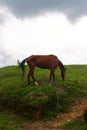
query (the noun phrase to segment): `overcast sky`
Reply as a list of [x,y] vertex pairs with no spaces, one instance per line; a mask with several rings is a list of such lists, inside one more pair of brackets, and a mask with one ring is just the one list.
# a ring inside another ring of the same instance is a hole
[[0,0],[0,67],[17,64],[17,60],[22,60],[27,57],[33,54],[44,54],[42,55],[51,54],[55,54],[63,63],[64,64],[87,64],[87,0]]

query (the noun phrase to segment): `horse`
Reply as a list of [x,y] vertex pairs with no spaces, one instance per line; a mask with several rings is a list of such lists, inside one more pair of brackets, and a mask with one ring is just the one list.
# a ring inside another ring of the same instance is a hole
[[50,74],[49,79],[51,81],[53,77],[53,82],[55,79],[55,70],[58,66],[60,68],[62,80],[64,81],[65,79],[66,69],[65,69],[63,64],[57,57],[57,56],[51,54],[49,55],[32,55],[26,58],[21,62],[22,76],[24,76],[25,72],[25,63],[27,63],[29,67],[28,80],[28,84],[30,84],[30,77],[31,77],[36,85],[38,85],[38,84],[34,76],[34,71],[36,66],[43,69],[49,69],[50,70]]

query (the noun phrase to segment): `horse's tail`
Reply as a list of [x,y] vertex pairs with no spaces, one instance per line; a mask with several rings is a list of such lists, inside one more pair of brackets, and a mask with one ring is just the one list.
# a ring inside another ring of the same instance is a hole
[[22,70],[22,75],[24,78],[25,70],[25,64],[27,60],[27,58],[25,59],[21,62],[20,66]]

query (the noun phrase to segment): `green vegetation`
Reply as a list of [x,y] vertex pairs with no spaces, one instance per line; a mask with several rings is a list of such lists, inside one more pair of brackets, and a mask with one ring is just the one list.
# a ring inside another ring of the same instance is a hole
[[21,119],[19,119],[13,115],[12,115],[5,113],[0,113],[0,130],[22,130],[22,123],[25,122]]
[[[31,78],[31,85],[27,85],[27,76],[28,68],[26,65],[26,73],[24,79],[22,79],[21,74],[22,74],[20,68],[17,66],[8,66],[0,69],[0,111],[2,111],[2,109],[8,110],[9,108],[14,114],[14,112],[28,118],[38,120],[36,119],[43,118],[48,118],[54,116],[56,116],[57,113],[60,112],[68,111],[70,106],[72,105],[72,101],[78,100],[86,96],[87,94],[87,65],[67,65],[66,67],[67,69],[66,78],[64,82],[62,81],[60,73],[60,71],[58,68],[55,72],[55,78],[56,76],[55,83],[53,83],[53,81],[50,85],[48,81],[49,75],[49,70],[42,69],[36,68],[35,71],[35,76],[38,81],[39,85],[40,86],[35,86]],[[18,125],[17,127],[14,128],[10,128],[15,125],[9,126],[9,125],[4,126],[4,120],[8,120],[6,124],[12,124],[12,122],[13,122],[17,123],[13,120],[9,120],[12,118],[8,116],[10,115],[3,115],[1,112],[0,117],[0,128],[2,128],[6,127],[6,130],[11,129],[12,130],[16,129],[20,130],[22,128]],[[74,125],[76,121],[72,121],[71,123],[71,127],[74,122]],[[85,130],[85,125],[83,124],[84,129]],[[65,125],[65,127],[68,127],[68,125]],[[81,130],[81,128],[77,129],[80,130]],[[77,126],[76,124],[75,128]],[[70,128],[70,123],[69,126]]]

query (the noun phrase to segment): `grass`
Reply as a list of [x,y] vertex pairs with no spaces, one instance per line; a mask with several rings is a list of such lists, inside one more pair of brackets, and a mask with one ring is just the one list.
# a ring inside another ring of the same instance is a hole
[[[58,70],[57,69],[55,73],[56,77],[56,83],[54,84],[49,85],[48,79],[49,77],[49,70],[45,70],[36,68],[35,73],[35,78],[36,76],[39,83],[39,85],[38,87],[34,85],[34,84],[31,78],[31,86],[26,86],[27,82],[27,73],[28,69],[26,66],[26,74],[23,80],[21,80],[21,71],[19,67],[17,66],[9,66],[2,68],[0,68],[0,95],[4,95],[6,96],[10,95],[16,98],[16,97],[20,97],[26,95],[30,92],[36,93],[36,95],[44,93],[45,94],[54,92],[53,93],[57,94],[56,95],[59,93],[59,95],[64,94],[71,98],[76,97],[80,97],[86,95],[87,87],[87,82],[86,78],[87,74],[87,65],[70,65],[65,67],[67,67],[67,69],[66,78],[64,82],[63,82],[61,78],[60,71]],[[60,89],[64,90],[60,92]]]
[[[75,100],[79,99],[80,100],[87,95],[87,65],[67,65],[66,67],[67,69],[66,78],[64,82],[62,81],[60,73],[60,71],[58,68],[55,72],[55,78],[56,76],[55,82],[50,85],[49,84],[48,80],[50,71],[48,70],[36,68],[35,71],[35,76],[38,81],[39,85],[40,86],[35,86],[31,78],[31,84],[30,86],[26,85],[27,83],[27,74],[28,68],[26,65],[26,73],[24,79],[22,80],[20,67],[16,66],[9,66],[2,68],[0,68],[0,106],[4,106],[5,110],[6,109],[10,108],[10,110],[16,112],[17,114],[21,114],[24,116],[28,116],[33,113],[36,116],[38,116],[38,113],[35,111],[42,112],[43,115],[43,118],[47,118],[51,116],[57,116],[55,115],[59,112],[63,112],[69,109],[71,101],[71,100]],[[9,118],[9,114],[5,114],[1,113],[0,116],[0,127],[5,129],[4,127],[8,130],[13,129],[11,130],[21,129],[21,126],[14,127],[15,125],[10,126],[10,124],[14,124],[11,122],[18,123],[16,122],[15,122],[15,118],[13,118],[13,122],[10,116]],[[78,126],[80,128],[77,130],[80,130],[82,126],[83,128],[84,126],[84,130],[85,130],[85,125],[83,124],[84,125],[80,126],[77,125],[74,127]],[[77,124],[76,121],[73,121],[71,122],[71,126]],[[30,112],[29,114],[29,109],[31,112],[31,106],[35,107],[34,108],[31,114]],[[6,124],[8,125],[4,126],[4,125],[5,120],[7,120],[8,118],[8,120]],[[68,124],[64,127],[69,127],[70,129],[70,124]],[[43,113],[43,111],[45,111],[45,113]],[[77,122],[81,122],[79,121],[77,121]],[[44,110],[43,109],[41,108],[44,108]]]
[[17,119],[19,118],[15,116],[10,113],[9,114],[5,112],[1,112],[0,115],[0,130],[22,130],[22,123],[25,121],[22,119]]

